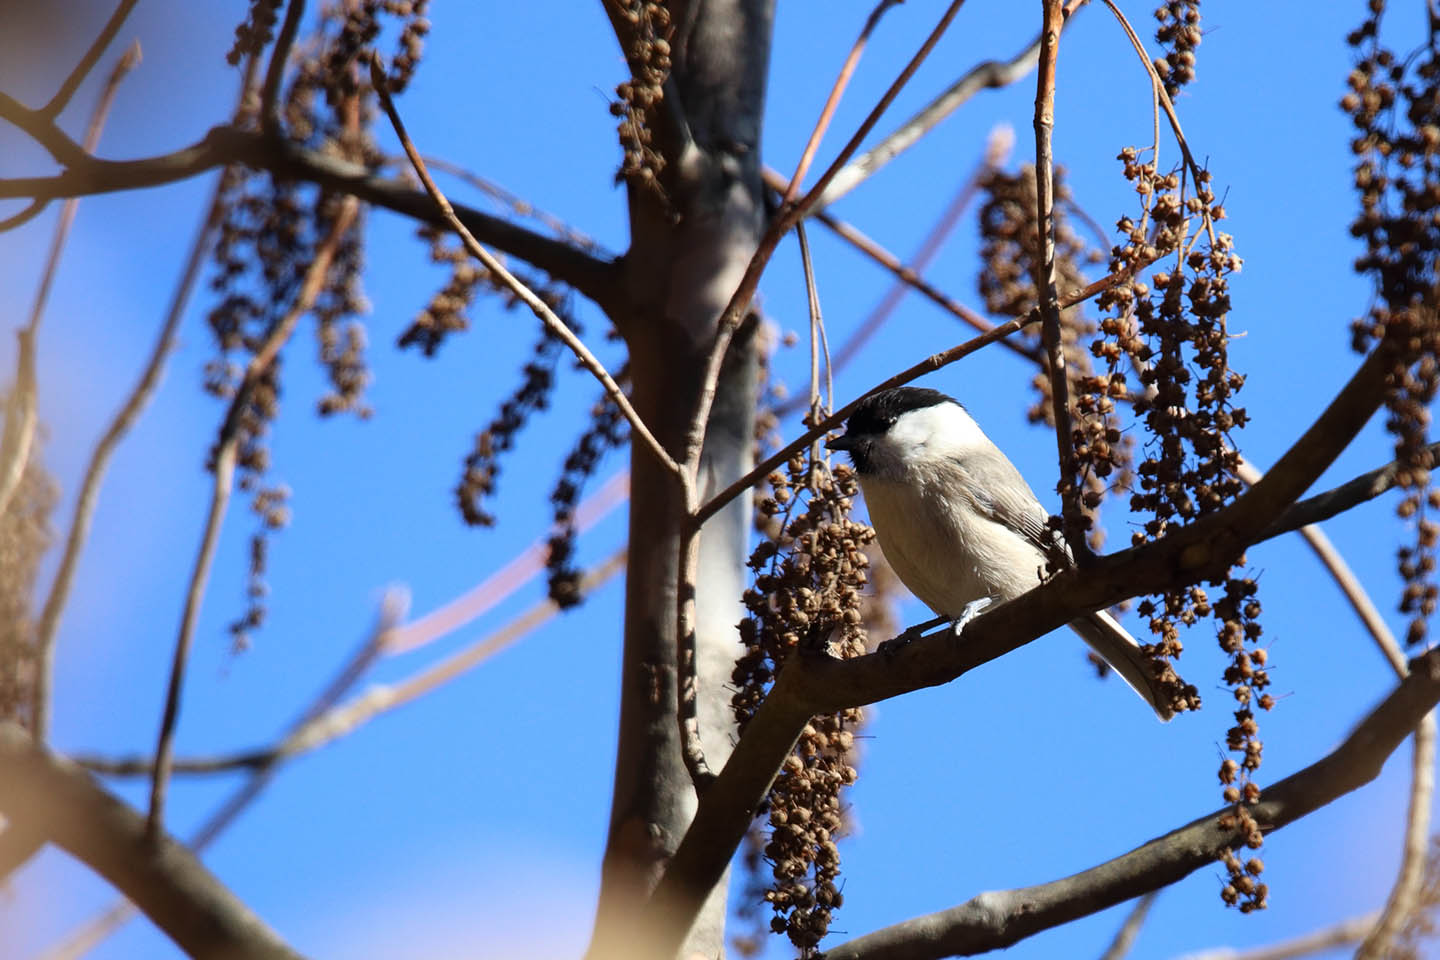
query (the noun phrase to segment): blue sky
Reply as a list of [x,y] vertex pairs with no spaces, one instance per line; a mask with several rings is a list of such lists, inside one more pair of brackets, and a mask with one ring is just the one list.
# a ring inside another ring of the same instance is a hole
[[[620,591],[615,586],[439,691],[292,765],[205,858],[218,875],[303,952],[318,957],[574,957],[588,937],[608,808],[618,684]],[[178,736],[181,754],[227,751],[270,742],[365,635],[387,584],[407,584],[420,615],[477,583],[546,530],[546,494],[598,388],[579,373],[564,378],[553,409],[524,433],[502,476],[499,526],[466,530],[450,496],[471,437],[513,386],[537,325],[486,301],[434,360],[394,349],[394,339],[443,280],[404,219],[378,211],[368,221],[372,421],[314,416],[323,383],[306,329],[285,359],[284,416],[274,433],[275,476],[294,488],[294,523],[273,541],[271,618],[248,653],[233,655],[224,627],[242,611],[249,515],[238,502],[226,524],[197,639]],[[1189,638],[1184,666],[1212,708],[1162,726],[1117,683],[1096,684],[1073,637],[1056,633],[954,684],[877,706],[866,732],[861,779],[850,798],[858,829],[843,847],[846,904],[834,925],[842,938],[999,888],[1045,881],[1095,864],[1212,808],[1227,719],[1219,653],[1205,635]],[[1254,421],[1237,440],[1252,463],[1271,464],[1354,369],[1346,324],[1367,302],[1367,286],[1351,272],[1348,123],[1336,107],[1349,61],[1343,39],[1363,5],[1208,3],[1197,80],[1178,104],[1192,146],[1214,171],[1246,269],[1233,280],[1232,363],[1251,375],[1241,399]],[[210,343],[199,304],[190,312],[158,398],[115,459],[60,637],[54,740],[60,749],[121,753],[152,747],[186,581],[210,488],[202,464],[223,411],[198,389]],[[608,98],[624,67],[598,2],[435,5],[425,62],[399,106],[422,150],[471,167],[621,252],[627,231]],[[39,340],[44,457],[62,487],[56,526],[68,524],[79,474],[92,446],[143,364],[210,185],[202,180],[83,202]],[[1269,839],[1265,853],[1272,908],[1246,918],[1219,905],[1220,868],[1203,870],[1162,894],[1132,956],[1158,959],[1217,944],[1268,943],[1378,906],[1397,864],[1410,759],[1403,747],[1378,782]],[[1391,686],[1392,674],[1301,542],[1292,537],[1253,549],[1280,705],[1263,724],[1268,783],[1320,757]],[[178,148],[224,118],[237,80],[222,58],[246,4],[167,4],[141,3],[112,52],[139,36],[146,59],[123,86],[99,152],[124,159]],[[1055,143],[1077,199],[1104,224],[1135,207],[1113,156],[1150,139],[1149,91],[1126,39],[1102,8],[1086,7],[1065,34],[1060,55]],[[976,100],[835,209],[902,257],[914,250],[998,123],[1015,127],[1017,159],[1031,153],[1032,81]],[[779,3],[764,149],[769,164],[789,172],[870,3]],[[1041,491],[1052,488],[1054,439],[1023,422],[1030,368],[1010,354],[990,349],[923,381],[960,397]],[[49,850],[0,898],[0,955],[28,958],[114,898],[85,868]],[[979,59],[1009,57],[1034,35],[1039,6],[972,0],[879,128],[886,131]],[[33,105],[46,99],[108,13],[107,3],[56,3],[51,34],[1,30],[0,88]],[[938,0],[912,0],[889,13],[872,41],[820,154],[831,157],[939,16]],[[897,369],[968,336],[950,317],[914,295],[835,385],[847,400]],[[883,296],[889,275],[815,228],[817,280],[833,343]],[[1405,536],[1384,500],[1326,525],[1385,612],[1398,594],[1392,555]],[[23,324],[56,215],[54,210],[0,239],[0,304],[7,327]],[[544,595],[538,582],[451,638],[378,664],[372,679],[392,682],[480,637]],[[1015,957],[1098,956],[1124,914],[1122,907],[1019,944]],[[805,329],[804,294],[794,242],[786,241],[761,286],[761,306],[780,329]],[[972,214],[927,272],[936,285],[973,305],[977,240]],[[178,781],[169,807],[171,828],[184,836],[239,779]],[[93,953],[108,960],[177,955],[164,936],[137,920]],[[1325,478],[1337,482],[1388,460],[1388,441],[1373,424]],[[0,129],[0,176],[50,170],[44,155],[9,128]],[[583,539],[582,560],[606,558],[625,536],[618,511]],[[109,58],[62,119],[78,136]],[[788,383],[803,384],[803,347],[776,359]],[[1150,33],[1150,4],[1125,4],[1142,35]],[[13,370],[13,337],[0,335],[0,372]],[[578,303],[590,332],[604,329],[597,310]],[[484,201],[449,180],[455,200]],[[1111,544],[1127,539],[1115,516]],[[138,803],[141,786],[116,785]]]

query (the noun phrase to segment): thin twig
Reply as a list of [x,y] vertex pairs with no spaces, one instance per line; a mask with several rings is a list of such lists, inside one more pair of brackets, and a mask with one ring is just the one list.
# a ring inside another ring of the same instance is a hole
[[[35,364],[38,332],[64,247],[74,221],[79,202],[78,198],[68,198],[62,207],[26,327],[20,331],[15,383],[6,402],[4,438],[0,443],[0,517],[4,514],[22,478],[30,456],[38,423],[38,402]],[[121,81],[140,60],[140,47],[137,40],[117,61],[108,78],[89,120],[82,147],[92,153],[98,142]]]
[[1184,955],[1180,960],[1290,960],[1354,943],[1363,939],[1373,927],[1379,915],[1377,911],[1277,944],[1251,949],[1218,948]]
[[139,905],[154,924],[190,957],[260,960],[299,960],[299,955],[200,863],[193,853],[168,834],[148,839],[146,821],[131,806],[102,788],[94,778],[70,761],[35,743],[29,733],[12,722],[0,722],[0,807],[6,815],[34,830],[84,863]]
[[[78,562],[88,536],[109,460],[157,389],[166,361],[175,343],[176,335],[223,214],[222,203],[223,175],[218,177],[172,297],[167,315],[141,376],[93,450],[80,487],[63,552],[37,625],[38,667],[36,677],[35,711],[37,739],[44,740],[48,735],[52,711],[54,664],[59,623],[68,600]],[[243,76],[238,97],[242,104],[253,79],[254,62],[252,57]]]
[[77,497],[64,551],[45,602],[37,628],[39,663],[36,679],[36,735],[41,741],[47,736],[52,712],[52,689],[57,630],[68,599],[79,557],[87,540],[106,470],[113,453],[148,403],[158,385],[167,359],[175,343],[176,334],[222,216],[221,185],[218,177],[207,212],[196,234],[162,328],[151,351],[145,370],[93,450]]
[[268,64],[262,92],[260,115],[263,133],[270,136],[278,136],[281,132],[279,109],[279,94],[284,73],[298,30],[305,6],[305,0],[290,0],[280,32]]
[[51,121],[63,110],[113,39],[138,0],[121,0],[100,34],[48,103],[37,112],[43,117]]
[[[108,78],[89,120],[82,144],[85,153],[94,154],[106,121],[122,80],[141,61],[141,49],[137,39],[117,61]],[[63,204],[42,276],[31,311],[28,328],[32,333],[37,330],[44,311],[58,266],[61,253],[65,244],[78,207],[78,198],[71,197]]]
[[533,292],[481,245],[455,214],[454,209],[431,177],[420,154],[408,135],[391,98],[378,54],[370,62],[372,83],[412,166],[446,222],[461,238],[467,250],[533,311],[546,327],[572,351],[583,366],[600,382],[606,393],[629,422],[633,431],[666,469],[684,482],[686,475],[679,464],[664,448],[645,424],[624,393],[603,365],[565,323]]
[[[1436,747],[1436,718],[1431,712],[1416,727],[1413,746],[1411,785],[1400,868],[1385,905],[1356,955],[1358,960],[1369,960],[1385,955],[1391,943],[1417,906],[1424,882],[1431,818],[1431,801],[1434,791],[1434,766]],[[1308,524],[1298,531],[1329,572],[1397,676],[1403,680],[1409,673],[1409,662],[1401,646],[1361,583],[1334,545],[1318,525]],[[1238,463],[1237,474],[1248,486],[1259,482],[1262,473],[1243,458]]]
[[860,33],[848,54],[826,100],[815,126],[803,150],[795,171],[783,193],[783,203],[788,204],[794,201],[842,96],[856,67],[871,34],[884,14],[901,0],[879,0],[869,15]]
[[813,208],[837,172],[842,168],[935,46],[965,1],[952,0],[936,26],[815,185],[795,204],[784,207],[761,239],[732,297],[718,319],[716,332],[702,377],[695,410],[691,416],[682,461],[692,479],[698,470],[701,450],[724,359],[736,331],[747,314],[761,275],[784,233]]
[[[1319,523],[1338,515],[1359,504],[1375,498],[1393,488],[1402,468],[1401,462],[1393,461],[1386,465],[1358,476],[1334,488],[1298,502],[1287,509],[1260,535],[1259,540],[1269,539],[1297,529],[1307,524]],[[1427,447],[1429,455],[1440,457],[1440,441]]]
[[191,576],[173,658],[156,751],[155,768],[151,785],[147,827],[150,837],[158,836],[163,826],[165,794],[173,758],[173,741],[188,657],[205,592],[211,565],[231,493],[241,433],[241,418],[262,378],[269,373],[282,347],[289,339],[302,316],[309,311],[322,288],[341,243],[355,221],[359,204],[353,197],[345,197],[327,235],[316,250],[293,307],[273,328],[250,360],[221,428],[213,465],[214,481],[209,511]]
[[1153,891],[1138,898],[1109,946],[1099,960],[1121,960],[1128,955],[1140,931],[1159,892]]
[[[385,651],[388,656],[412,651],[478,618],[544,569],[549,547],[549,536],[538,539],[499,570],[474,587],[427,614],[396,628],[388,638]],[[629,471],[622,470],[610,478],[576,507],[573,520],[577,533],[582,533],[628,499]]]
[[[842,230],[854,231],[856,245],[867,244],[871,249],[860,248],[888,267],[884,257],[893,262],[895,279],[880,302],[856,328],[833,357],[833,370],[844,369],[869,339],[880,330],[912,288],[938,295],[943,306],[956,308],[952,312],[983,331],[993,328],[992,324],[930,287],[919,276],[937,253],[973,198],[979,179],[992,164],[997,138],[992,137],[987,156],[965,180],[931,229],[908,265],[903,265],[891,254],[842,222],[824,213],[817,215],[819,219],[838,233]],[[798,395],[776,408],[776,414],[784,416],[796,410],[805,399]],[[1008,339],[999,342],[1029,356],[1029,348]],[[818,422],[819,417],[812,417],[811,423]],[[833,394],[828,405],[833,409]],[[804,227],[797,223],[797,231]]]
[[45,210],[49,204],[49,200],[41,198],[35,198],[17,213],[0,221],[0,233],[14,229],[27,223]]
[[[287,737],[329,711],[362,678],[379,654],[386,638],[408,609],[409,593],[402,588],[392,588],[383,595],[375,624],[366,638],[327,685],[290,726]],[[197,854],[203,852],[273,780],[283,755],[246,765],[252,774],[206,820],[190,838],[188,847]],[[136,909],[129,901],[121,900],[45,952],[39,960],[78,960],[134,916]],[[151,775],[154,769],[153,759],[136,757],[127,762],[134,768],[128,773]],[[75,757],[76,764],[95,772],[95,767]],[[232,770],[242,766],[236,763],[228,768]],[[173,770],[178,772],[181,765],[177,762]]]
[[[889,378],[837,410],[761,463],[692,512],[691,525],[700,526],[732,500],[819,437],[840,426],[862,399],[876,392],[905,384],[942,368],[992,343],[1001,342],[1012,334],[1039,320],[1038,311],[1033,310],[1027,316],[1010,320],[952,348],[933,355]],[[1148,263],[1137,267],[1114,272],[1062,298],[1060,302],[1061,309],[1066,309],[1088,300],[1146,267]]]
[[1034,118],[1036,149],[1035,175],[1037,196],[1037,227],[1042,255],[1035,265],[1034,280],[1042,322],[1042,341],[1046,354],[1059,469],[1057,489],[1061,496],[1064,536],[1077,563],[1083,566],[1091,555],[1086,542],[1078,464],[1073,433],[1066,358],[1061,333],[1061,316],[1055,281],[1054,157],[1053,152],[1054,104],[1059,37],[1062,26],[1062,0],[1043,0],[1043,17]]
[[18,490],[30,457],[38,421],[38,400],[36,380],[35,338],[31,329],[23,328],[17,331],[18,344],[15,379],[4,402],[5,419],[3,437],[0,437],[0,517],[4,514],[14,493]]
[[816,205],[816,210],[824,210],[871,177],[887,164],[916,143],[957,109],[982,90],[1003,87],[1018,81],[1034,69],[1038,60],[1041,42],[1038,36],[1034,41],[1008,61],[986,61],[972,68],[938,96],[879,143],[847,164],[835,177]]
[[[698,524],[683,523],[680,531],[676,602],[677,709],[676,714],[682,758],[696,792],[703,792],[716,778],[706,759],[699,725],[698,678],[697,594],[700,553],[700,528]],[[695,510],[698,485],[694,482],[686,482],[684,507],[688,515]]]
[[[839,237],[889,271],[898,279],[916,290],[964,323],[982,334],[994,329],[994,325],[977,312],[953,299],[927,281],[913,268],[906,265],[896,256],[851,224],[824,210],[811,215]],[[1003,339],[1002,345],[1019,355],[1038,362],[1040,354],[1027,344]],[[784,187],[783,177],[769,168],[763,168],[762,175],[766,185],[777,192]]]
[[[1198,189],[1204,182],[1201,176],[1201,169],[1192,152],[1185,137],[1172,101],[1142,41],[1121,10],[1110,0],[1102,0],[1122,27],[1150,77],[1152,88],[1164,109],[1172,130],[1181,149],[1184,160]],[[1204,206],[1203,217],[1212,245],[1216,240],[1213,221],[1209,208]]]
[[546,226],[559,238],[589,253],[609,257],[610,253],[596,240],[573,226],[560,217],[542,209],[492,181],[460,165],[438,157],[428,156],[423,158],[429,167],[446,173],[477,189],[508,209],[516,216],[530,218]]
[[[421,669],[396,684],[374,684],[360,694],[341,703],[339,693],[323,699],[272,746],[211,757],[175,758],[173,772],[199,775],[270,768],[283,761],[320,749],[351,733],[381,715],[413,701],[492,658],[557,615],[560,610],[549,598],[539,601],[509,621],[444,660]],[[115,758],[77,754],[75,761],[93,772],[115,776],[146,776],[153,771],[153,760],[142,755]],[[595,590],[623,570],[627,553],[623,548],[582,576],[581,587],[586,591]],[[400,627],[393,624],[374,633],[370,659],[381,656],[393,646],[389,639]],[[347,692],[351,685],[346,685],[340,693]]]
[[[820,343],[823,319],[810,249],[804,223],[796,223],[796,232],[800,250],[803,279],[806,290],[810,340],[810,372],[808,380],[808,394],[809,414],[805,422],[812,424],[820,421],[822,413],[820,397]],[[812,458],[818,459],[818,448],[812,448]],[[830,398],[833,406],[833,390]]]

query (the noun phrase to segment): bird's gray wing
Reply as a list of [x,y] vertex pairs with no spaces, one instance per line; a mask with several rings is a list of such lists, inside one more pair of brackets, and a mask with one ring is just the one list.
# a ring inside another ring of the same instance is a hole
[[1049,526],[1050,515],[1040,503],[1018,470],[1005,456],[971,455],[955,462],[970,480],[962,486],[977,513],[1015,532],[1047,557],[1058,549],[1068,560],[1069,552],[1059,532]]

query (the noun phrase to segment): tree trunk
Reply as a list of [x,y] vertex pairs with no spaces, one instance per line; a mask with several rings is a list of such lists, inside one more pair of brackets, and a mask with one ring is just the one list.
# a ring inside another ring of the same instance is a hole
[[[625,258],[628,314],[613,318],[628,340],[634,405],[671,454],[679,458],[720,313],[738,284],[766,223],[758,153],[773,11],[772,0],[672,3],[672,91],[678,91],[690,136],[656,136],[666,146],[665,196],[633,183],[629,192],[632,241]],[[611,817],[591,958],[635,956],[637,931],[630,924],[693,817],[697,799],[681,756],[676,713],[676,585],[679,531],[685,512],[680,487],[644,447],[632,446],[631,511],[620,726]],[[712,770],[722,767],[734,741],[728,686],[739,646],[737,629],[748,553],[749,499],[741,497],[706,524],[701,540],[697,600],[699,707],[704,748]],[[753,463],[757,365],[752,323],[737,336],[730,349],[707,428],[700,475],[701,501],[745,473]],[[723,881],[713,893],[684,950],[684,956],[720,957],[724,949],[725,894]]]

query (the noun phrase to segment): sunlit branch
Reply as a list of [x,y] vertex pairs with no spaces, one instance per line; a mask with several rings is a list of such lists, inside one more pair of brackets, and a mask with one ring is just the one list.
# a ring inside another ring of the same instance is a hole
[[144,817],[99,786],[90,775],[70,761],[36,744],[27,731],[12,722],[0,722],[0,811],[13,822],[40,833],[95,870],[140,907],[153,922],[190,956],[264,960],[295,960],[299,956],[212,875],[184,845],[167,835],[150,836]]
[[358,213],[358,202],[352,197],[343,201],[328,233],[317,248],[292,308],[271,330],[251,359],[230,405],[220,431],[212,468],[214,477],[211,501],[200,545],[191,574],[180,630],[175,647],[155,755],[155,767],[151,783],[148,825],[152,834],[158,834],[163,825],[165,796],[173,754],[173,741],[188,658],[222,524],[230,499],[240,440],[242,415],[259,384],[270,371],[284,344],[289,340],[302,316],[309,312],[324,284],[331,265]]

